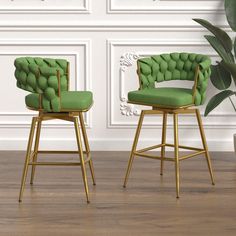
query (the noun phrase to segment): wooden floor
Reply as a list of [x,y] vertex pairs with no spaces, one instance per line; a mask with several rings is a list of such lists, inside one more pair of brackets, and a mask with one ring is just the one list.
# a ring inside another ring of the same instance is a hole
[[[89,176],[90,183],[91,203],[87,206],[79,167],[37,167],[35,183],[32,187],[27,183],[23,201],[20,205],[17,201],[24,158],[24,152],[0,152],[0,236],[10,235],[23,236],[53,235],[57,236],[86,235],[106,236],[110,235],[115,236],[182,235],[221,235],[225,236],[236,235],[236,156],[232,153],[211,153],[216,182],[216,186],[211,186],[205,158],[199,157],[181,162],[181,195],[179,200],[175,199],[174,163],[166,163],[163,178],[159,174],[159,161],[138,158],[135,160],[130,180],[126,189],[121,188],[128,158],[128,152],[94,152],[93,157],[97,180],[97,186],[93,187]],[[71,160],[76,158],[72,156],[66,158]],[[59,159],[55,156],[46,159]]]

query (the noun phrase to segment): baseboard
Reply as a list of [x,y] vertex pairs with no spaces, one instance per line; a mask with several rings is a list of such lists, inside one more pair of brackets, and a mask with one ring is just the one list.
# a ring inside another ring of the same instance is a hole
[[[132,140],[126,139],[91,139],[90,142],[90,147],[92,151],[130,151],[132,144]],[[66,150],[76,150],[76,144],[74,139],[42,139],[40,144],[40,148],[42,149],[57,150],[55,149]],[[0,141],[0,150],[26,150],[27,143],[27,139],[3,139],[3,137]],[[210,151],[234,151],[233,140],[217,141],[219,140],[208,140],[208,146]],[[185,143],[184,141],[180,144],[184,145],[198,147],[203,147],[200,141],[191,140],[187,140]],[[150,146],[156,144],[151,140],[141,140],[140,143],[140,147]],[[172,150],[171,148],[167,150]]]

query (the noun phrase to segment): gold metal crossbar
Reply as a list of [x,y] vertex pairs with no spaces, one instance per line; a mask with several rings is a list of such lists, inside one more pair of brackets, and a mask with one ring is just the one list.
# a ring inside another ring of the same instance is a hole
[[[136,156],[148,158],[155,159],[170,161],[175,161],[175,157],[171,158],[173,157],[165,157],[153,155],[145,153],[141,153],[136,151],[135,153],[134,151],[134,155]],[[201,150],[203,151],[198,151],[194,153],[190,154],[180,157],[179,156],[179,161],[191,158],[205,153],[205,150]]]
[[[165,146],[171,147],[175,147],[175,145],[173,144],[158,144],[160,145],[156,145],[141,149],[133,152],[134,155],[136,156],[148,158],[154,159],[158,159],[164,161],[175,161],[174,156],[173,158],[167,157],[166,158],[163,154],[162,156],[153,155],[145,153],[144,152],[150,151],[158,148],[167,147]],[[183,149],[191,150],[194,151],[198,151],[194,153],[193,153],[180,157],[179,156],[179,161],[191,158],[191,157],[195,157],[195,156],[203,154],[206,152],[204,149],[192,147],[180,145],[179,144],[178,148]]]
[[[42,150],[37,152],[39,153],[37,154],[78,154],[78,151],[65,151],[61,150],[63,151],[53,150]],[[83,151],[84,154],[87,154],[87,151]]]
[[[193,150],[194,151],[200,151],[204,150],[204,149],[193,147],[180,145],[178,147],[181,149]],[[174,147],[176,146],[173,144],[165,144],[165,146]]]
[[[175,147],[174,144],[158,144],[160,145],[156,145],[141,149],[136,151],[138,153],[140,153],[152,150],[159,148],[168,146],[169,147]],[[204,149],[192,147],[180,145],[178,147],[181,149],[186,149],[196,151],[203,151]]]
[[33,163],[29,163],[29,165],[33,165],[46,166],[79,166],[82,164],[79,162],[31,162]]
[[[29,166],[32,166],[31,177],[30,183],[33,184],[36,166],[81,166],[82,174],[86,196],[87,201],[89,204],[89,195],[87,177],[85,166],[88,162],[93,182],[95,186],[95,178],[92,160],[90,154],[90,150],[89,146],[85,127],[83,118],[82,111],[74,112],[52,113],[45,113],[42,111],[40,111],[38,116],[32,118],[32,120],[30,132],[27,149],[25,163],[21,183],[21,187],[19,197],[19,202],[21,202],[25,186],[26,179],[28,171]],[[78,151],[68,151],[46,150],[39,150],[39,144],[41,128],[42,121],[49,120],[52,119],[58,119],[70,121],[74,123],[75,130],[78,149]],[[76,154],[80,157],[78,162],[49,162],[38,162],[38,154]],[[82,142],[82,137],[84,142],[85,150],[83,152]],[[77,116],[79,116],[80,126],[79,125]],[[33,142],[34,142],[34,146],[32,151]],[[86,159],[84,156],[85,153]]]
[[[57,161],[59,162],[30,162],[29,165],[40,165],[47,166],[45,165],[52,166],[70,166],[81,165],[81,163],[79,162],[61,162]],[[43,150],[45,151],[38,151],[37,153],[33,152],[32,153],[30,159],[31,160],[33,160],[34,156],[38,153],[38,154],[42,153],[43,154],[78,154],[78,151],[49,151]],[[91,160],[91,158],[90,154],[85,151],[82,152],[88,155],[87,156],[84,160],[84,162],[85,164]]]
[[180,157],[179,158],[180,162],[182,160],[188,159],[194,157],[198,155],[205,154],[206,152],[207,151],[203,150],[201,151],[200,151],[187,155]]
[[156,145],[152,146],[142,149],[135,151],[138,153],[140,153],[148,151],[159,148],[165,146],[165,144],[158,144],[160,145]]
[[135,152],[133,154],[137,156],[148,158],[153,159],[159,159],[159,160],[163,159],[167,161],[174,161],[174,159],[169,157],[164,157],[148,154]]
[[[180,180],[179,171],[179,162],[202,154],[205,154],[212,183],[214,186],[214,179],[211,164],[210,158],[207,145],[202,123],[200,114],[199,110],[190,106],[186,107],[173,108],[169,107],[153,106],[153,110],[142,110],[139,121],[132,147],[123,186],[126,187],[130,173],[133,162],[135,156],[148,158],[153,159],[157,159],[161,161],[160,173],[162,176],[163,172],[164,161],[171,161],[175,163],[176,192],[177,199],[179,197],[179,178]],[[203,146],[203,148],[199,148],[187,146],[179,145],[178,128],[178,114],[195,114],[197,118],[199,128]],[[159,114],[163,114],[162,133],[162,140],[161,144],[156,145],[137,150],[137,146],[142,126],[145,115],[156,115]],[[174,125],[174,144],[166,143],[167,116],[169,114],[173,115]],[[174,157],[165,157],[166,147],[174,147]],[[179,156],[179,149],[187,149],[185,150],[196,151],[194,152],[183,156]],[[160,156],[152,154],[146,152],[153,150],[161,147],[161,154]]]

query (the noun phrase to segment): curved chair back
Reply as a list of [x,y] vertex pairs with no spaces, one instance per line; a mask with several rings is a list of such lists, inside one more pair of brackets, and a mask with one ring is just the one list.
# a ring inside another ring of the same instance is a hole
[[69,86],[69,61],[62,59],[57,59],[34,57],[21,57],[14,60],[14,64],[16,68],[15,72],[15,76],[17,80],[17,87],[30,92],[40,94],[41,101],[43,110],[47,111],[60,112],[60,95],[61,91],[67,91]]
[[184,80],[195,81],[193,88],[194,97],[195,97],[194,101],[195,105],[202,105],[205,101],[208,82],[211,72],[210,65],[211,67],[211,61],[209,57],[204,55],[197,54],[191,53],[173,53],[167,54],[156,55],[144,58],[138,59],[138,72],[140,85],[140,89],[155,88],[155,83],[166,81],[175,80]]

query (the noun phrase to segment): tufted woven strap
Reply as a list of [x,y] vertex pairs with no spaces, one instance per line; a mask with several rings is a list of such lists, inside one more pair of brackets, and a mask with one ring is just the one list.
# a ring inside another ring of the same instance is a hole
[[140,83],[140,89],[146,89],[155,87],[155,83],[172,80],[187,80],[194,81],[197,66],[199,66],[198,82],[196,88],[195,101],[195,105],[200,105],[204,103],[206,96],[206,91],[209,79],[211,72],[210,65],[211,67],[211,61],[209,57],[204,55],[197,54],[191,53],[173,53],[169,54],[154,55],[150,57],[144,58],[138,60],[138,71]]
[[15,72],[15,76],[17,80],[17,86],[20,88],[28,91],[34,93],[42,94],[42,105],[44,110],[48,112],[52,111],[55,112],[60,112],[60,101],[57,74],[59,70],[60,78],[60,91],[67,91],[68,87],[68,77],[67,72],[68,62],[63,59],[57,59],[33,57],[21,57],[14,60],[14,64],[16,68]]

